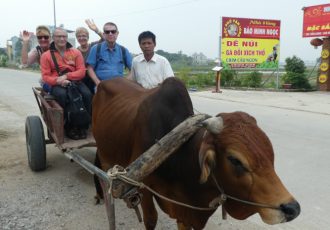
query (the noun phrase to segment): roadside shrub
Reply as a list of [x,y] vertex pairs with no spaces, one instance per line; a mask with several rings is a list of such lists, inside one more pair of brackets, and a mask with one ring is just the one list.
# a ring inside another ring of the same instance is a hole
[[261,81],[262,73],[255,71],[253,72],[252,72],[245,76],[242,83],[243,85],[244,86],[256,88],[261,86]]
[[263,87],[264,88],[276,88],[277,84],[276,84],[275,80],[271,80],[267,82],[266,82]]
[[191,74],[189,70],[183,70],[175,74],[177,78],[181,79],[184,83],[187,88],[192,88],[190,87],[198,88],[202,88],[215,85],[215,76],[214,72],[210,72],[194,74]]
[[209,73],[198,74],[192,77],[195,78],[196,78],[197,85],[201,87],[211,86],[215,84],[215,76],[213,72],[209,72]]
[[220,81],[222,86],[232,86],[234,83],[234,79],[236,72],[233,70],[227,69],[223,69],[221,72],[221,77]]
[[284,83],[289,84],[291,84],[291,88],[296,89],[300,89],[298,88],[305,89],[311,89],[311,86],[305,74],[303,73],[286,72],[288,73],[284,74],[282,78]]
[[187,87],[188,87],[189,75],[190,70],[188,69],[181,69],[180,71],[176,72],[175,71],[175,76],[181,80],[183,81],[186,86]]
[[0,67],[7,67],[7,63],[8,59],[7,56],[3,55],[0,55]]
[[286,63],[285,68],[286,72],[300,73],[304,73],[306,71],[306,67],[304,62],[299,58],[295,56],[291,57],[293,58],[286,58],[285,61]]
[[291,88],[296,89],[302,88],[305,89],[311,89],[311,86],[306,76],[306,67],[303,61],[299,58],[295,56],[291,57],[293,58],[286,58],[285,62],[286,62],[285,68],[286,72],[287,73],[282,76],[282,82],[286,84],[291,84]]

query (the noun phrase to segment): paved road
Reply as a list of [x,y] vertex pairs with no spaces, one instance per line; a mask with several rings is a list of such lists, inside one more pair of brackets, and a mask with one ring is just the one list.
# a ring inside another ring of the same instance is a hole
[[[326,92],[295,93],[281,92],[241,91],[223,90],[222,94],[214,94],[210,92],[197,92],[191,93],[194,107],[197,111],[214,115],[220,112],[243,111],[248,112],[256,118],[258,123],[271,139],[275,152],[275,167],[283,182],[300,203],[302,208],[302,214],[291,223],[273,226],[264,225],[258,216],[254,216],[243,222],[232,220],[220,221],[221,212],[217,212],[212,218],[206,229],[213,229],[217,228],[228,229],[329,229],[330,221],[328,217],[330,212],[330,200],[329,196],[330,188],[330,169],[329,165],[330,159],[330,153],[329,149],[330,143],[330,93]],[[32,114],[36,116],[39,112],[32,94],[31,87],[37,85],[39,74],[0,69],[0,103],[11,107],[17,116],[24,117]],[[12,125],[3,121],[5,115],[0,115],[0,129]]]
[[[257,119],[258,123],[270,138],[273,144],[275,152],[275,167],[282,180],[289,190],[297,199],[300,203],[302,208],[302,212],[300,216],[291,223],[271,227],[267,225],[267,229],[329,229],[330,221],[328,217],[330,212],[330,182],[329,178],[330,174],[330,169],[329,165],[330,159],[330,92],[296,93],[283,93],[248,91],[239,91],[223,90],[223,94],[215,94],[208,92],[199,92],[191,94],[194,104],[195,109],[214,115],[219,112],[244,111],[249,113]],[[255,216],[248,220],[258,225],[262,229],[266,228],[261,223],[260,219]],[[243,224],[239,223],[239,229],[246,229]]]

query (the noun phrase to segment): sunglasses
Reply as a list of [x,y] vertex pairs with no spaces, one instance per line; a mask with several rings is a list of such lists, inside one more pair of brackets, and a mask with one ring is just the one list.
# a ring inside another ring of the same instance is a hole
[[111,33],[112,34],[116,34],[117,32],[117,30],[104,30],[105,35],[106,34],[110,34]]
[[43,36],[37,36],[38,41],[39,40],[43,39],[48,40],[49,38],[49,36],[45,36],[47,35]]

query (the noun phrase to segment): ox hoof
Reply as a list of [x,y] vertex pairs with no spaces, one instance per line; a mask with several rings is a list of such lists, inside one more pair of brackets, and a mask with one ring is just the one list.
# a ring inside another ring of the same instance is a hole
[[97,195],[95,196],[94,197],[94,204],[97,205],[102,204],[100,205],[104,204],[104,202],[102,198],[101,198]]

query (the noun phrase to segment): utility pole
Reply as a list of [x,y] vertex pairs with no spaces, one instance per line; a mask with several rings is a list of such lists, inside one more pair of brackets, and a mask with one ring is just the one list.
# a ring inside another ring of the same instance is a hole
[[53,0],[53,5],[54,19],[54,30],[56,27],[56,11],[55,4],[55,0]]

